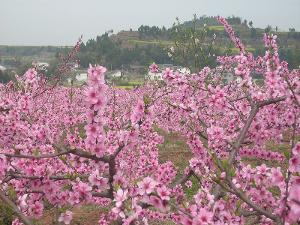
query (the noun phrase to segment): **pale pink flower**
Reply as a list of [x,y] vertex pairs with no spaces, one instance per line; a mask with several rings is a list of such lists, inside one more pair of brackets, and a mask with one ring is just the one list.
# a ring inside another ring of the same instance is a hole
[[85,199],[89,199],[91,196],[92,187],[85,183],[80,181],[80,182],[73,187],[74,191],[78,193],[80,197],[81,198]]
[[37,75],[37,71],[33,68],[29,69],[28,69],[25,74],[26,81],[24,82],[28,83],[32,83],[36,81]]
[[293,149],[293,153],[295,156],[300,155],[300,142],[298,143],[297,143]]
[[164,205],[161,199],[155,196],[150,196],[149,201],[148,203],[161,211],[164,212],[167,210],[166,205]]
[[153,192],[155,187],[156,187],[157,182],[152,179],[153,178],[147,177],[142,180],[142,181],[138,183],[139,190],[139,194],[141,195],[145,194],[149,194]]
[[104,147],[103,143],[99,143],[95,145],[93,149],[94,152],[97,157],[100,158],[104,156],[105,152],[105,145]]
[[158,73],[159,71],[159,70],[158,66],[154,63],[149,66],[150,72],[154,73]]
[[212,220],[213,218],[213,213],[209,211],[204,208],[201,208],[199,211],[198,215],[194,218],[193,219],[193,225],[205,225],[210,224],[214,221]]
[[121,206],[123,202],[127,199],[128,195],[127,197],[128,193],[128,190],[124,190],[120,189],[115,193],[115,199],[114,199],[116,202],[116,206],[119,207]]
[[270,175],[272,183],[278,186],[284,181],[284,178],[281,172],[280,167],[276,167],[278,168],[271,168],[271,175]]
[[88,80],[89,84],[94,86],[95,85],[104,84],[105,82],[104,77],[104,73],[108,70],[104,67],[100,66],[99,65],[94,67],[90,65],[89,69],[88,70],[88,76],[89,74]]
[[68,225],[68,223],[69,225],[73,217],[73,213],[71,211],[67,210],[64,214],[63,212],[58,219],[59,222],[63,222],[63,223]]
[[28,204],[27,204],[26,200],[28,196],[28,194],[25,194],[21,196],[18,198],[18,204],[22,212],[23,211],[24,211],[28,208]]
[[289,161],[289,171],[292,172],[300,172],[300,155],[292,157]]
[[92,87],[88,87],[85,91],[85,94],[87,98],[87,101],[88,103],[93,105],[96,104],[101,97],[100,93],[99,92],[96,88]]
[[94,107],[93,107],[95,111],[99,111],[103,109],[106,103],[106,101],[105,96],[99,94],[98,100],[97,101],[94,105]]
[[295,182],[290,189],[290,192],[288,198],[289,202],[289,206],[290,210],[288,214],[287,219],[290,223],[293,223],[300,219],[300,184],[296,182]]
[[99,170],[97,170],[91,174],[88,179],[90,183],[94,186],[96,186],[100,188],[100,189],[104,189],[108,187],[108,179],[100,176],[99,174]]
[[192,182],[189,180],[185,182],[185,186],[188,188],[191,188],[192,186]]
[[163,200],[169,201],[170,199],[170,194],[171,194],[167,187],[165,186],[161,186],[163,187],[158,187],[157,190],[157,192],[160,198]]
[[33,204],[29,205],[29,210],[28,210],[30,215],[36,218],[38,218],[42,216],[44,208],[44,205],[40,202],[39,201],[35,201]]
[[85,127],[87,137],[92,138],[97,138],[99,134],[99,131],[100,129],[98,125],[93,123],[94,124],[87,124]]

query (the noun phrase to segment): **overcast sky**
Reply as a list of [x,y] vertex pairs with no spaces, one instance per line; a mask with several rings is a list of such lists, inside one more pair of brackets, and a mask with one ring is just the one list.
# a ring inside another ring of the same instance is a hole
[[171,26],[177,16],[182,21],[191,19],[195,13],[199,16],[204,15],[214,16],[217,15],[228,16],[233,15],[242,17],[248,20],[252,20],[255,27],[265,27],[269,24],[287,30],[290,26],[300,30],[300,0],[0,0],[0,45],[73,45],[82,33],[85,41],[112,29],[116,32],[121,30],[136,29],[142,24],[146,25]]

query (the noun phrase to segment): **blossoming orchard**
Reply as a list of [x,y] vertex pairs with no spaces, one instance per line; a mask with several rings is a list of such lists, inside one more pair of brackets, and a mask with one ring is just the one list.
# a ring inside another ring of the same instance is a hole
[[[233,42],[240,51],[239,55],[218,57],[218,65],[215,69],[206,67],[197,73],[188,75],[167,69],[163,72],[164,81],[160,83],[149,83],[132,90],[117,89],[104,83],[106,68],[96,65],[88,68],[88,81],[86,87],[66,87],[50,83],[34,69],[30,69],[15,82],[0,86],[0,199],[14,211],[14,225],[24,224],[29,225],[44,215],[46,205],[61,209],[56,221],[62,224],[72,224],[73,207],[89,204],[100,205],[98,224],[150,224],[155,221],[187,225],[214,224],[296,224],[300,222],[300,122],[300,70],[289,71],[287,63],[280,60],[275,35],[264,35],[264,41],[266,49],[265,55],[257,57],[248,52],[225,19],[219,18]],[[178,132],[187,143],[192,155],[187,167],[180,170],[170,161],[159,161],[159,149],[164,141],[157,131],[157,127],[167,132]],[[232,73],[237,78],[225,84],[222,78],[224,73]],[[257,84],[252,78],[252,74],[260,74],[264,77],[263,84]],[[149,67],[152,72],[157,72],[159,68],[155,63]],[[187,190],[192,187],[197,191],[191,195]]]

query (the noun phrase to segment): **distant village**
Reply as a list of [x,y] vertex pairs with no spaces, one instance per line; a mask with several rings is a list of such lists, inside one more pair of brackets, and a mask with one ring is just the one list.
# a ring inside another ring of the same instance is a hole
[[[159,73],[153,73],[147,70],[145,74],[145,66],[140,66],[132,65],[129,70],[120,69],[114,70],[110,70],[106,73],[106,77],[112,79],[119,79],[127,77],[133,74],[138,74],[144,78],[144,80],[156,81],[163,80],[163,72],[166,68],[170,68],[174,71],[177,71],[181,73],[189,74],[191,73],[190,69],[186,67],[178,66],[171,64],[158,64],[159,69]],[[78,63],[68,63],[67,65],[70,70],[67,81],[70,85],[72,82],[83,83],[87,81],[87,68],[81,68]],[[39,71],[47,72],[50,65],[48,62],[33,61],[31,65]],[[8,69],[4,66],[0,65],[0,71],[4,71]]]
[[[145,81],[163,81],[163,71],[168,68],[172,69],[173,71],[177,71],[181,73],[187,74],[191,74],[191,70],[189,68],[175,65],[171,64],[158,64],[159,70],[157,73],[153,73],[144,66],[140,66],[132,65],[129,70],[120,69],[114,70],[108,70],[106,74],[106,79],[108,83],[117,82],[118,84],[118,80],[127,80],[127,81],[131,80],[133,76],[138,76],[142,80],[141,84]],[[87,68],[81,68],[79,64],[74,62],[75,63],[68,63],[67,66],[70,70],[66,76],[66,85],[81,85],[87,82]],[[31,65],[40,71],[47,72],[50,64],[46,62],[33,61]],[[223,82],[227,83],[233,80],[234,78],[233,74],[228,72],[223,74]],[[254,81],[259,81],[264,78],[260,75],[253,75]],[[5,71],[8,69],[4,66],[0,65],[0,71]]]

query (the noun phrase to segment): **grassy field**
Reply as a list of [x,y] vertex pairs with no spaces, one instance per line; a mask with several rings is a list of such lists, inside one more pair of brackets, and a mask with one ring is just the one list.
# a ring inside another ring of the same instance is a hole
[[211,30],[219,31],[223,31],[224,30],[224,26],[209,26],[207,27]]
[[131,39],[127,41],[129,42],[128,43],[132,44],[143,45],[160,45],[169,46],[173,44],[174,43],[170,41],[158,40],[148,40],[150,41],[143,40],[139,40]]

